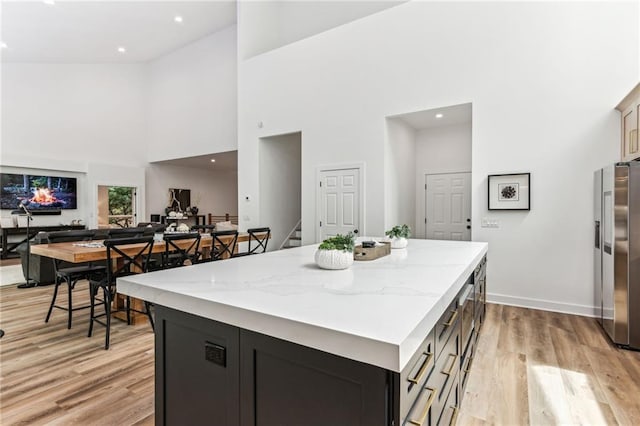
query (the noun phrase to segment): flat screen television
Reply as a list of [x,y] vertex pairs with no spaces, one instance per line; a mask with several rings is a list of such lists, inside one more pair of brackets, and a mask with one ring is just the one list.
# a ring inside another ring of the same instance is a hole
[[30,210],[47,210],[70,209],[77,209],[77,179],[72,177],[44,176],[35,175],[0,173],[0,209],[18,209],[21,203]]

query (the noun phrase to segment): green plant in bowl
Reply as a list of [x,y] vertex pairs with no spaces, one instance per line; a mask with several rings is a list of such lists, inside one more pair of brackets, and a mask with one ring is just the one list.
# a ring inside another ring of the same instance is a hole
[[336,236],[325,239],[320,245],[319,248],[321,250],[333,250],[346,251],[353,252],[355,244],[355,237],[351,232],[346,235],[337,234]]
[[339,234],[326,239],[321,243],[316,251],[314,256],[316,264],[322,269],[335,270],[347,269],[353,264],[354,258],[353,254],[355,243],[355,239],[354,234],[350,233],[346,235]]
[[385,235],[391,238],[409,238],[411,234],[411,231],[409,226],[405,224],[401,225],[397,225],[392,228],[392,229],[385,232]]
[[391,244],[391,249],[401,249],[407,247],[408,243],[407,239],[410,235],[411,231],[408,225],[404,224],[395,226],[390,230],[386,231],[385,234],[389,239]]

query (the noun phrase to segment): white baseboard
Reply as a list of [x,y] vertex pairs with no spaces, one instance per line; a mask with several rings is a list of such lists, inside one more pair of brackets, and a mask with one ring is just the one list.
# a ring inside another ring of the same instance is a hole
[[596,308],[592,306],[573,304],[521,297],[517,297],[498,294],[487,293],[487,302],[542,310],[591,317],[596,317]]

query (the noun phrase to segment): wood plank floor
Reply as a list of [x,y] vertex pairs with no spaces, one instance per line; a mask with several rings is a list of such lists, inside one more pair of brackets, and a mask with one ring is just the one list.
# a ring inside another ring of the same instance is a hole
[[[620,350],[612,346],[592,319],[568,315],[490,304],[458,420],[458,425],[495,424],[508,425],[585,424],[594,425],[607,424],[640,425],[640,353]],[[110,351],[103,351],[104,329],[100,326],[91,338],[87,338],[88,310],[74,312],[74,328],[66,330],[66,312],[56,309],[48,325],[43,322],[53,288],[47,287],[20,290],[10,286],[0,288],[0,326],[7,334],[0,341],[0,424],[121,425],[153,425],[153,336],[148,324],[130,326],[115,320]],[[73,297],[79,302],[88,299],[86,285],[80,284]]]
[[[88,310],[75,311],[71,330],[66,329],[67,312],[55,308],[48,324],[44,320],[54,286],[19,289],[14,286],[0,287],[0,327],[6,334],[0,340],[0,424],[4,426],[17,424],[28,425],[48,424],[69,425],[114,425],[153,424],[154,401],[153,336],[150,326],[146,323],[128,327],[125,322],[114,320],[112,324],[111,349],[104,351],[104,328],[96,324],[92,338],[88,338]],[[74,293],[74,306],[88,302],[87,281],[78,284]],[[57,298],[64,304],[66,297],[64,293]]]
[[621,350],[611,344],[594,319],[583,317],[501,305],[488,305],[487,318],[482,329],[475,358],[458,419],[460,425],[498,424],[503,425],[579,425],[640,425],[640,352]]

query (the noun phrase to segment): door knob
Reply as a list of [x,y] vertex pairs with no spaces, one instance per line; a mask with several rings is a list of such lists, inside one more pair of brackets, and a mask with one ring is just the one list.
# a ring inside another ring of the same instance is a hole
[[468,217],[466,221],[468,222],[471,222],[471,219],[469,218]]
[[353,233],[356,234],[358,234],[359,230],[358,232],[358,229],[354,229]]
[[471,226],[469,225],[468,224],[466,228],[468,229],[471,229]]

